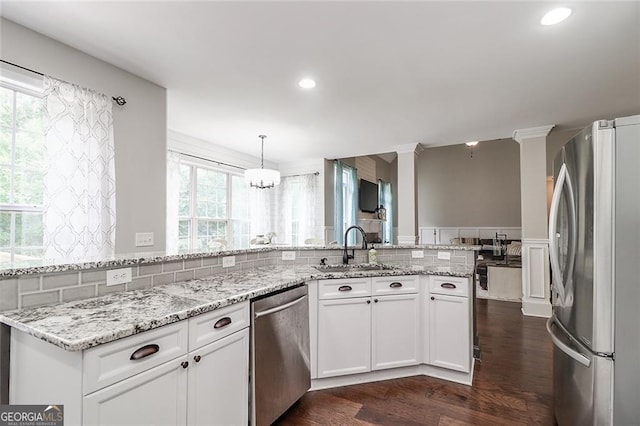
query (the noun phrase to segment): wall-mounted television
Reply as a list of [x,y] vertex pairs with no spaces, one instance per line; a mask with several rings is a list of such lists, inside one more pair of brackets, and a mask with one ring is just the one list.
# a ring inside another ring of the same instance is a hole
[[359,195],[359,207],[361,211],[365,212],[374,213],[378,206],[378,185],[363,179],[360,180]]

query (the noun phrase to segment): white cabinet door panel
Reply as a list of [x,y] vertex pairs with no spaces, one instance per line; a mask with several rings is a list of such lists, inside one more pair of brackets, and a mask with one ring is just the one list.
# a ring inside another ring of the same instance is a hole
[[244,329],[189,353],[188,384],[187,396],[188,402],[187,422],[189,426],[232,425],[244,425],[248,424],[249,354],[249,328]]
[[470,343],[469,320],[469,299],[465,297],[448,296],[436,294],[432,294],[429,298],[429,337],[430,363],[437,366],[466,372],[470,372]]
[[403,294],[399,295],[373,297],[372,313],[372,369],[375,370],[413,365],[418,365],[420,354],[420,319],[419,294]]
[[371,298],[358,298],[327,300],[320,300],[319,305],[318,344],[318,377],[320,378],[367,372],[371,370]]
[[83,400],[83,425],[185,425],[187,402],[186,398],[187,378],[187,370],[180,364],[187,361],[186,355],[151,369],[86,396]]

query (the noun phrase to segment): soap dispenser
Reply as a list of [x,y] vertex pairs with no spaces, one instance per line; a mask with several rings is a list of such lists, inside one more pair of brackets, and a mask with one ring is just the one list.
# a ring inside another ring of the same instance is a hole
[[372,243],[372,245],[371,248],[368,253],[368,263],[372,264],[376,264],[377,262],[377,252],[375,248]]

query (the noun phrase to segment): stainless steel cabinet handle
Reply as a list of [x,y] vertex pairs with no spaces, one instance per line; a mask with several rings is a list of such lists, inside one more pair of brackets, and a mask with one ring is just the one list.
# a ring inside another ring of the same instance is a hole
[[182,366],[182,368],[186,369],[188,366],[190,364],[186,361],[182,361],[180,365]]
[[255,319],[267,315],[281,311],[286,309],[302,301],[307,298],[307,295],[303,295],[297,299],[283,305],[277,306],[275,307],[264,311],[256,312],[254,314]]
[[225,327],[231,324],[232,323],[232,319],[229,317],[224,317],[214,323],[214,328],[217,329]]
[[442,283],[441,286],[442,288],[451,289],[456,289],[457,287],[456,285],[452,283],[446,282],[447,283]]
[[347,291],[351,291],[352,289],[352,287],[348,285],[343,285],[338,288],[338,291],[343,292]]
[[148,344],[138,349],[131,354],[130,359],[131,360],[138,360],[149,356],[158,352],[159,350],[159,345],[155,344]]
[[389,287],[392,288],[400,288],[402,287],[402,283],[398,282],[394,282],[390,283]]
[[552,325],[555,323],[560,329],[561,325],[556,321],[554,315],[547,320],[546,324],[546,328],[555,346],[559,348],[563,352],[567,355],[580,363],[586,367],[590,367],[591,360],[582,354],[574,350],[564,343],[557,337],[552,329]]
[[197,364],[201,359],[201,356],[200,355],[196,355],[195,357],[194,355],[194,360]]

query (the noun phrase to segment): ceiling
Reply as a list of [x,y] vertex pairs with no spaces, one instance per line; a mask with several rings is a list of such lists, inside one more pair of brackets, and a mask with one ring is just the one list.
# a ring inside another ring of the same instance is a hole
[[[396,146],[421,142],[425,147],[510,137],[515,129],[554,124],[561,129],[578,128],[593,120],[640,113],[640,2],[563,2],[575,12],[566,22],[546,28],[538,23],[544,13],[559,4],[551,2],[359,2],[264,2],[131,2],[1,1],[2,16],[147,79],[167,88],[169,129],[258,156],[260,134],[266,134],[265,159],[279,162],[315,158],[337,158],[394,151]],[[298,89],[297,80],[309,76],[318,81],[315,90]]]

